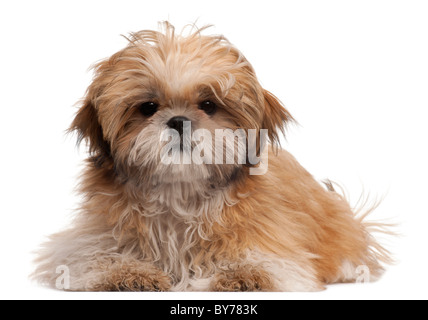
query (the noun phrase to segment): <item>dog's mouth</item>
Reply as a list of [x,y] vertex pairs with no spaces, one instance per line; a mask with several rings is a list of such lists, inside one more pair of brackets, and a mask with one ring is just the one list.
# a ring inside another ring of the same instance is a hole
[[173,137],[170,141],[164,143],[160,151],[160,162],[165,165],[173,165],[192,164],[192,154],[196,145],[188,139],[182,136]]

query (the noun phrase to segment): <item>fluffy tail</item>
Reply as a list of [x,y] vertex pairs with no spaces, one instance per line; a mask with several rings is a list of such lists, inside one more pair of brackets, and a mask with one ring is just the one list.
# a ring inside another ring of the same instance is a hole
[[[370,196],[363,192],[355,205],[351,205],[355,220],[364,228],[368,245],[368,250],[367,255],[368,261],[365,262],[370,266],[370,281],[375,281],[383,274],[385,265],[390,265],[395,263],[392,253],[381,244],[379,235],[390,237],[399,235],[393,230],[397,228],[397,224],[385,221],[373,221],[367,219],[370,214],[379,207],[384,198],[372,200]],[[340,185],[330,180],[324,180],[323,183],[329,192],[333,192],[343,200],[350,204],[350,197],[344,188]]]

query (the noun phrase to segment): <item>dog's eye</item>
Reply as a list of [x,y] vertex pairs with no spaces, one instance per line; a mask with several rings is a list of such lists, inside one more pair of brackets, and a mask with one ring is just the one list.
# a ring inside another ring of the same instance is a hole
[[217,110],[217,105],[213,102],[209,100],[205,101],[203,101],[203,102],[199,104],[199,109],[204,111],[207,115],[213,115]]
[[140,105],[139,109],[142,115],[146,116],[147,117],[153,116],[157,111],[159,106],[157,103],[153,102],[146,102],[141,105]]

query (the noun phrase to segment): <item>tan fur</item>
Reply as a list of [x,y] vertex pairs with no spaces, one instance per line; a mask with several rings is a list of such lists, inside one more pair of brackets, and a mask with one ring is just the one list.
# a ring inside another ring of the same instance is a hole
[[168,291],[171,287],[171,282],[169,276],[152,265],[148,263],[145,264],[138,261],[115,261],[111,264],[99,264],[100,271],[105,274],[105,276],[88,289],[92,291]]
[[[221,36],[203,36],[200,30],[186,36],[176,34],[174,28],[166,22],[164,32],[142,31],[131,35],[129,46],[95,66],[95,76],[70,131],[77,131],[79,141],[85,140],[89,146],[90,156],[83,174],[80,188],[84,201],[73,225],[67,230],[53,236],[40,251],[34,276],[40,282],[55,287],[58,275],[55,271],[57,266],[64,265],[70,269],[70,290],[106,291],[115,290],[143,290],[299,291],[320,290],[328,283],[352,281],[358,276],[352,271],[362,264],[368,267],[374,280],[383,272],[381,262],[389,262],[387,252],[374,239],[365,223],[351,209],[344,197],[335,192],[331,184],[325,189],[287,152],[277,148],[279,133],[293,118],[274,95],[261,87],[252,67],[242,54]],[[185,114],[196,128],[204,128],[214,133],[215,129],[266,129],[275,152],[269,152],[269,171],[264,175],[249,175],[250,167],[237,164],[187,165],[166,166],[159,161],[162,144],[159,137],[169,118]],[[157,113],[150,117],[142,117],[137,107],[146,101],[155,101],[160,105]],[[211,117],[198,108],[198,103],[208,99],[216,102],[220,109]]]
[[230,292],[249,291],[274,291],[274,286],[271,279],[271,275],[262,269],[255,267],[251,265],[243,265],[238,268],[233,270],[227,271],[223,271],[218,273],[213,281],[210,289],[213,291],[226,291]]

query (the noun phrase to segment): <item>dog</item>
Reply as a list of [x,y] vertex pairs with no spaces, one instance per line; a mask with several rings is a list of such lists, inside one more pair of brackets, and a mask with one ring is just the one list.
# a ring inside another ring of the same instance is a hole
[[[33,277],[43,285],[75,291],[321,291],[327,284],[358,281],[362,271],[373,281],[384,272],[384,264],[390,261],[389,252],[378,243],[371,233],[373,227],[383,227],[363,221],[367,214],[358,215],[340,192],[336,192],[333,183],[319,183],[286,151],[278,145],[284,130],[294,119],[277,97],[261,86],[252,66],[242,53],[223,36],[203,34],[206,28],[191,31],[187,34],[177,33],[172,25],[165,21],[161,31],[142,31],[130,34],[126,48],[94,66],[94,78],[69,130],[77,133],[78,143],[85,141],[90,151],[79,187],[84,199],[72,225],[66,230],[52,236],[39,250]],[[217,148],[217,142],[227,140],[232,132],[233,136],[225,146]],[[205,138],[198,140],[193,135],[199,130]],[[255,132],[253,141],[249,140],[251,129]],[[66,270],[67,280],[59,270]]]

